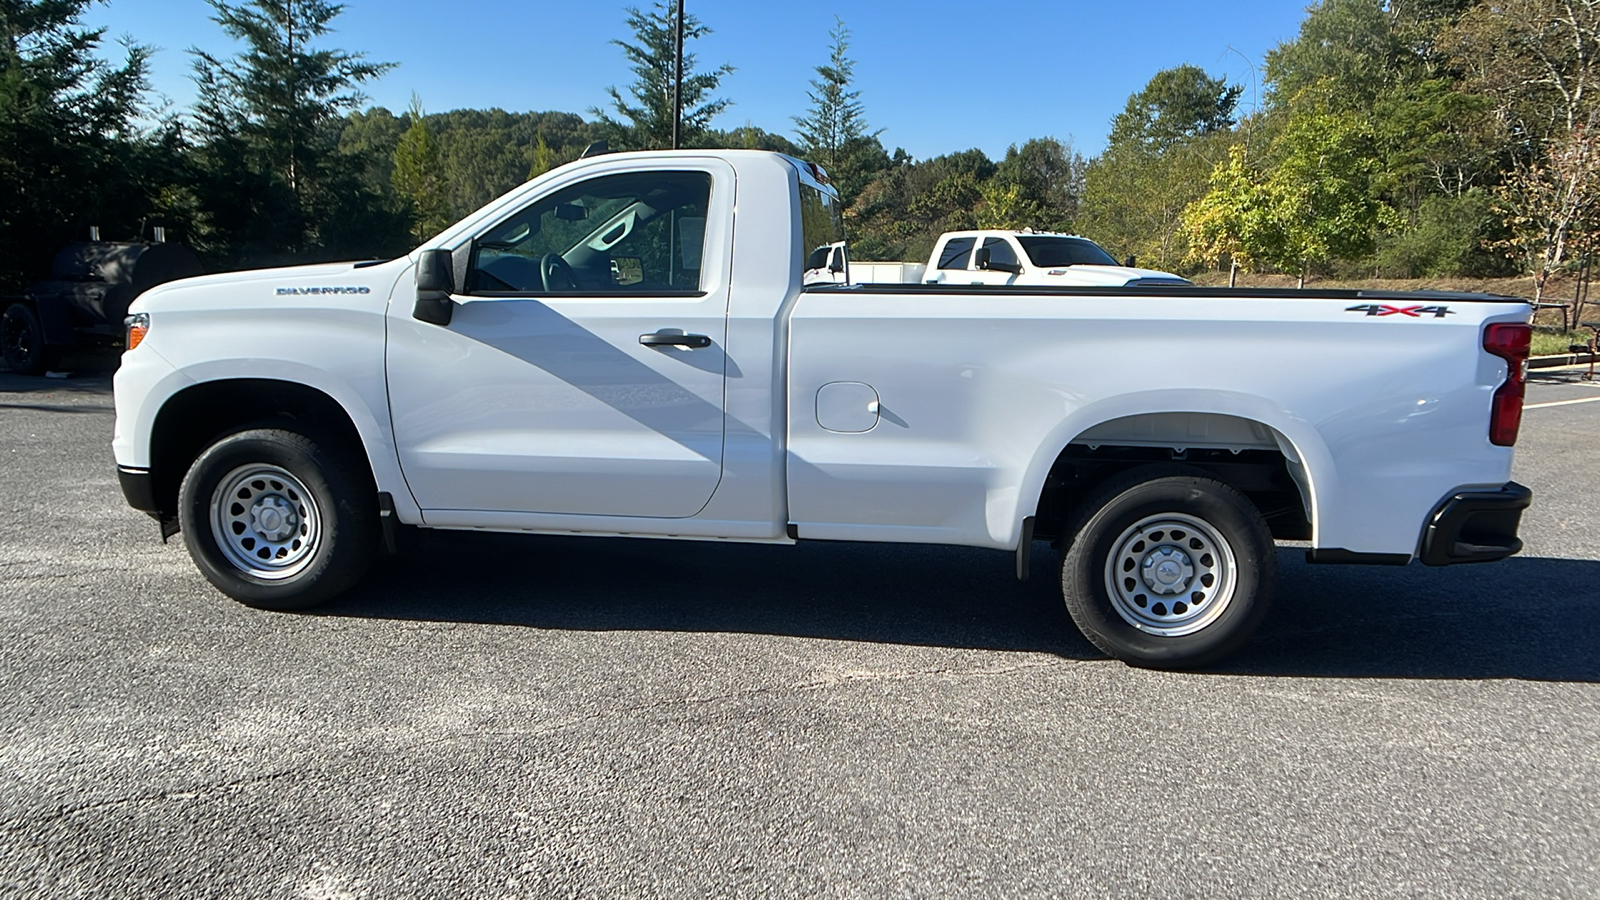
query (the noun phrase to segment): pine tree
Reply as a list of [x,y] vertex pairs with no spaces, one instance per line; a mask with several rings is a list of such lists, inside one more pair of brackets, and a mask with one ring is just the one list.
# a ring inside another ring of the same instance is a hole
[[[635,7],[627,7],[627,25],[634,33],[637,44],[614,39],[612,43],[622,48],[636,79],[628,89],[632,104],[617,87],[607,87],[613,109],[627,124],[598,107],[590,108],[618,146],[637,149],[660,149],[670,147],[673,128],[675,76],[675,16],[664,0],[657,0],[648,14]],[[687,50],[688,43],[712,32],[693,15],[685,15],[680,145],[696,146],[713,118],[732,104],[729,99],[708,97],[718,89],[722,78],[735,70],[730,64],[704,72],[695,72],[697,58]]]
[[533,152],[533,156],[528,175],[529,180],[544,174],[554,168],[554,153],[548,144],[542,131],[537,133],[537,139]]
[[844,203],[849,206],[873,178],[890,168],[892,162],[878,139],[881,130],[869,132],[859,91],[852,89],[855,62],[847,56],[850,34],[841,19],[835,17],[835,27],[830,33],[832,44],[829,63],[815,67],[819,77],[811,81],[812,90],[807,92],[812,105],[806,115],[794,119],[806,158],[819,164],[828,172]]
[[53,253],[67,240],[82,238],[84,225],[101,225],[110,236],[131,237],[140,219],[154,212],[155,198],[170,177],[172,130],[164,125],[147,132],[135,123],[152,112],[145,102],[148,47],[127,43],[123,64],[114,67],[97,56],[104,32],[82,27],[81,18],[90,0],[0,0],[0,248],[0,292],[12,292],[44,274]]
[[832,42],[829,64],[814,67],[819,77],[810,82],[812,88],[807,94],[812,104],[807,115],[794,118],[800,140],[808,159],[833,172],[840,168],[848,145],[867,136],[863,107],[858,90],[851,90],[855,62],[847,56],[850,35],[841,18],[835,17],[836,24],[830,35]]
[[426,120],[420,98],[413,94],[409,115],[410,124],[397,143],[393,155],[393,187],[410,208],[412,221],[411,236],[419,242],[437,233],[449,224],[449,213],[444,181],[444,167],[437,142]]
[[249,0],[235,7],[224,0],[208,0],[224,33],[247,46],[236,58],[226,60],[191,47],[199,94],[196,117],[207,175],[202,201],[211,211],[220,243],[253,248],[254,252],[290,251],[297,254],[335,244],[336,215],[351,177],[349,161],[337,154],[337,121],[364,100],[357,86],[388,71],[394,64],[366,62],[364,54],[312,47],[313,42],[330,32],[329,23],[344,7],[321,0]]

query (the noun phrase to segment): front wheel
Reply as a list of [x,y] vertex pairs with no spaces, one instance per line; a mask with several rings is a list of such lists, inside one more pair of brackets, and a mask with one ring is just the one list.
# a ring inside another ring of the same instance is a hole
[[1061,576],[1065,603],[1075,623],[1095,647],[1130,664],[1163,668],[1189,668],[1213,663],[1244,645],[1264,617],[1271,599],[1276,558],[1269,528],[1251,502],[1232,487],[1203,475],[1159,470],[1134,470],[1105,485],[1085,500],[1068,551],[1063,555]]
[[14,373],[26,375],[39,375],[47,371],[56,361],[57,353],[45,345],[42,325],[36,311],[22,303],[13,303],[0,316],[0,355]]
[[277,610],[303,609],[324,601],[356,584],[370,564],[378,547],[379,529],[375,493],[366,475],[340,446],[288,430],[260,427],[227,435],[204,451],[191,467],[180,488],[179,517],[187,549],[205,577],[223,593],[250,606]]

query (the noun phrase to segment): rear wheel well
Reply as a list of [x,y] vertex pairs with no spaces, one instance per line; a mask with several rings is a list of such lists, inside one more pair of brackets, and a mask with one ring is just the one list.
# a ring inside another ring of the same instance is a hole
[[222,435],[253,424],[273,422],[346,448],[365,464],[366,457],[360,435],[348,413],[335,399],[318,390],[299,383],[266,379],[232,379],[202,383],[183,390],[167,400],[155,419],[151,440],[151,479],[160,518],[166,521],[176,515],[180,483],[196,458]]
[[1071,444],[1058,456],[1047,477],[1036,511],[1035,536],[1042,539],[1059,539],[1072,521],[1080,503],[1095,487],[1129,469],[1163,463],[1179,463],[1202,472],[1242,492],[1264,517],[1275,539],[1310,540],[1312,530],[1308,512],[1284,454],[1279,450],[1241,449],[1170,448],[1106,444],[1099,445]]

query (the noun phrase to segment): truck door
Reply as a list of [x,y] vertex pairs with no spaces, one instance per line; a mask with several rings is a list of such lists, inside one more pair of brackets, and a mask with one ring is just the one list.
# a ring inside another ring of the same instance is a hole
[[[1015,249],[1007,238],[991,236],[983,239],[978,251],[973,254],[972,271],[968,273],[972,284],[995,285],[1006,285],[1016,283],[1020,273],[1013,269],[1020,269],[1020,262]],[[981,268],[979,264],[986,251],[988,268]]]
[[387,375],[396,443],[405,479],[429,524],[450,524],[452,510],[656,517],[692,517],[708,502],[722,475],[724,373],[734,186],[733,168],[720,160],[678,159],[631,164],[608,175],[582,172],[478,232],[453,257],[466,263],[448,326],[415,320],[404,281],[389,314]]

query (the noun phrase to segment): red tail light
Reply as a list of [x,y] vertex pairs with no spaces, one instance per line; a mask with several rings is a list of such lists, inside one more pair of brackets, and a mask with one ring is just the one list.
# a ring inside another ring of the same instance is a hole
[[1525,394],[1527,363],[1530,354],[1531,338],[1531,326],[1519,323],[1490,324],[1484,331],[1483,344],[1485,351],[1506,361],[1508,369],[1507,379],[1493,394],[1489,434],[1491,443],[1500,446],[1513,446],[1517,439]]

